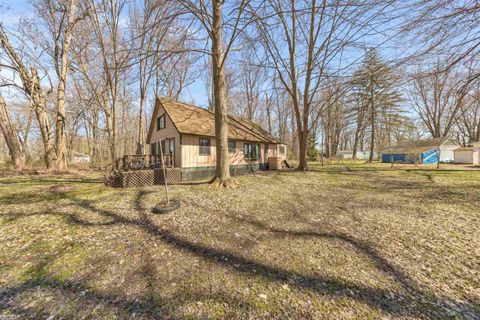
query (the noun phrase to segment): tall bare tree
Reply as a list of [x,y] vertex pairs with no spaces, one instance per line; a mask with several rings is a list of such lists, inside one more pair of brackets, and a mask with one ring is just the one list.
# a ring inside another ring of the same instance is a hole
[[307,170],[307,146],[311,128],[311,111],[320,104],[316,100],[326,77],[338,71],[339,62],[338,60],[347,47],[353,44],[368,32],[376,32],[371,28],[376,18],[389,6],[376,1],[329,1],[267,0],[262,10],[252,10],[251,13],[257,17],[257,27],[266,52],[270,56],[271,66],[277,73],[279,81],[290,96],[294,115],[299,147],[299,159],[298,170]]
[[[188,0],[180,0],[179,2],[195,17],[196,17],[208,35],[211,42],[211,48],[209,53],[212,59],[213,106],[215,111],[216,161],[216,172],[211,184],[228,187],[230,180],[228,140],[228,120],[227,89],[225,69],[226,61],[231,48],[240,33],[247,25],[242,19],[246,7],[250,2],[250,0],[243,0],[230,4],[227,21],[224,21],[224,0],[212,0],[210,4],[202,0],[196,2]],[[229,30],[229,39],[224,43],[223,37]],[[226,29],[230,26],[230,30]]]
[[5,141],[7,145],[12,162],[15,169],[20,170],[24,168],[25,164],[25,154],[18,137],[17,130],[14,126],[12,122],[11,117],[4,99],[0,93],[0,128],[2,131]]
[[67,78],[70,68],[70,48],[75,26],[81,20],[87,15],[88,11],[83,8],[78,9],[78,5],[77,0],[60,1],[56,0],[48,0],[44,1],[36,1],[34,4],[35,11],[41,19],[40,23],[46,27],[47,31],[51,37],[51,53],[56,74],[58,79],[57,88],[56,106],[55,147],[56,158],[54,164],[56,169],[63,170],[67,169],[67,140],[65,131],[66,125],[66,112],[65,108],[66,100],[66,96],[65,92],[67,84]]
[[1,24],[0,25],[0,42],[4,50],[10,61],[9,65],[7,67],[13,72],[19,75],[22,83],[21,89],[32,102],[33,108],[35,112],[41,134],[44,151],[44,162],[47,169],[51,168],[52,166],[55,155],[54,145],[52,139],[49,119],[46,107],[46,92],[43,90],[38,73],[37,68],[32,65],[29,69],[27,66],[10,42]]
[[463,103],[463,99],[467,91],[461,90],[458,80],[460,76],[451,69],[445,70],[438,62],[433,69],[422,72],[421,69],[413,75],[412,86],[409,93],[409,97],[412,107],[424,124],[433,138],[438,138],[447,136],[455,124]]

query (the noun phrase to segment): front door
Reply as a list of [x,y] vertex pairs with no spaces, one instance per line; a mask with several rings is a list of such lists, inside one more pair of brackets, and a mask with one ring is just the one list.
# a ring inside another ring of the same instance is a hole
[[167,138],[161,141],[161,145],[164,157],[166,160],[166,165],[169,166],[173,166],[174,162],[175,152],[175,139],[173,138]]

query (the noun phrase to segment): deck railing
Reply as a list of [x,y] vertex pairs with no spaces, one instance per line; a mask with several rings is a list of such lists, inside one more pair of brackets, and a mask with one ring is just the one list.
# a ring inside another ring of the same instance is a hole
[[[121,158],[116,160],[115,165],[116,169],[125,171],[134,170],[149,169],[158,168],[162,167],[162,160],[160,155],[125,155]],[[165,164],[165,167],[169,168],[174,167],[174,155],[170,153],[163,156],[163,160]]]

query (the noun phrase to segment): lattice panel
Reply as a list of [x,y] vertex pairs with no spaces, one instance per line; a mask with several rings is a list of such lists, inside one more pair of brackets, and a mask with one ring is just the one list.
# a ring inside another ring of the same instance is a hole
[[[121,185],[123,188],[163,184],[164,182],[164,175],[162,169],[150,169],[148,170],[140,170],[125,172],[120,173],[120,177]],[[170,168],[166,169],[167,179],[167,183],[173,184],[181,181],[181,172],[179,168]]]
[[212,168],[205,168],[207,169],[191,170],[183,170],[182,175],[182,181],[187,181],[206,180],[214,177],[215,173],[215,168],[211,169]]

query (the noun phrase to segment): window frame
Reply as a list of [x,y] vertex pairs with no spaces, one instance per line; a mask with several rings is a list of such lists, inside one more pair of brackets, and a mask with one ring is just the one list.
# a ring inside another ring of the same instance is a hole
[[[261,159],[261,154],[260,156],[261,151],[260,144],[258,143],[244,143],[244,159],[247,160],[253,161],[257,161]],[[246,150],[249,149],[251,150]]]
[[[228,148],[229,154],[234,154],[236,150],[236,141],[234,140],[228,140]],[[233,148],[232,149],[230,144],[233,144]]]
[[[286,146],[282,144],[281,144],[279,145],[278,146],[278,155],[281,156],[286,156]],[[283,152],[280,151],[283,149]]]
[[[166,121],[165,114],[160,115],[162,116],[157,117],[156,128],[157,126],[157,131],[159,131],[163,129],[165,129],[166,125]],[[162,125],[163,122],[163,127]]]
[[[211,154],[211,138],[205,137],[199,137],[199,156],[210,156]],[[204,141],[208,141],[208,145],[202,145],[202,140]]]

